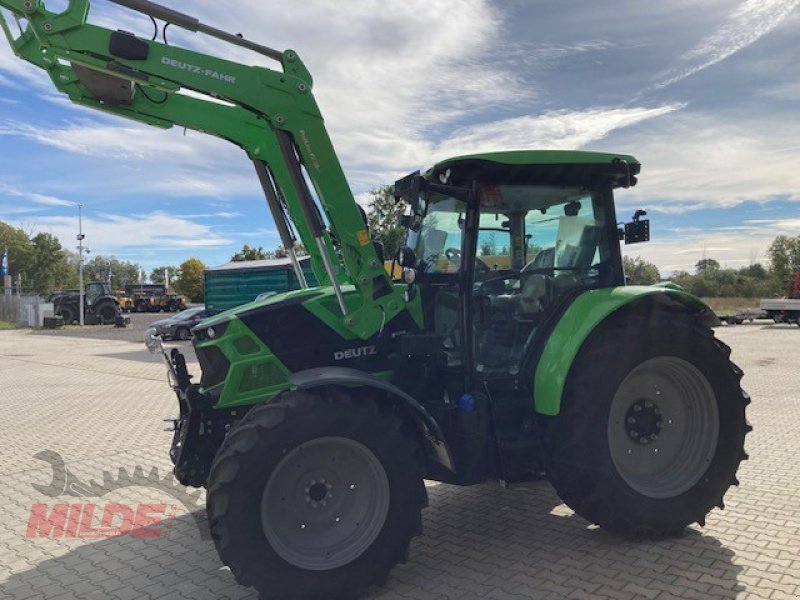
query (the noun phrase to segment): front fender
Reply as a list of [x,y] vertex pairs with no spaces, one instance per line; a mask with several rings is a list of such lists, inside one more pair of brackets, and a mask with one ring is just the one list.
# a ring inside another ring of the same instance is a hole
[[399,401],[414,421],[425,444],[428,457],[446,469],[454,473],[455,467],[449,447],[438,424],[428,411],[411,396],[396,386],[371,374],[355,369],[340,367],[317,367],[289,375],[289,382],[300,389],[308,389],[330,385],[364,387],[382,391]]
[[546,343],[535,371],[533,384],[535,410],[542,415],[553,416],[559,414],[562,395],[569,371],[576,356],[589,334],[610,315],[624,306],[643,301],[647,299],[692,313],[710,326],[718,325],[719,321],[710,309],[699,299],[676,286],[667,284],[658,286],[630,286],[589,290],[577,297],[558,322]]

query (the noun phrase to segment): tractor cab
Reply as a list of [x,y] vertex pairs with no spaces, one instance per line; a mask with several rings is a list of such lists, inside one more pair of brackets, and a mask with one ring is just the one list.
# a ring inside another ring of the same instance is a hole
[[93,282],[86,285],[85,290],[86,306],[93,306],[102,298],[113,295],[109,284],[100,282]]
[[400,257],[410,296],[420,292],[431,329],[440,337],[449,365],[470,371],[477,377],[518,374],[548,322],[561,315],[575,297],[585,290],[623,285],[624,280],[613,197],[614,187],[633,185],[640,166],[634,158],[595,153],[593,152],[510,152],[464,157],[442,162],[423,175],[415,173],[396,183],[396,194],[410,206],[408,241]]

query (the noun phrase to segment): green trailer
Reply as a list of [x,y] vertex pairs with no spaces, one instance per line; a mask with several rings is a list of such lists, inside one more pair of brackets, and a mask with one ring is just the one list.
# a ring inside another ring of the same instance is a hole
[[[205,269],[205,300],[207,309],[214,312],[228,310],[252,302],[261,294],[268,292],[281,293],[301,288],[289,258],[232,262]],[[311,260],[307,257],[297,259],[310,285],[318,285],[311,266]]]

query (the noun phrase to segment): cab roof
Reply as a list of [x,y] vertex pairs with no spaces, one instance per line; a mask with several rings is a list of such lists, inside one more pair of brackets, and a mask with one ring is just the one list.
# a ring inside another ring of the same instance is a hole
[[470,154],[454,157],[439,162],[426,172],[424,176],[430,180],[436,178],[450,170],[453,185],[470,178],[509,179],[521,182],[557,184],[578,183],[586,184],[599,179],[611,180],[613,186],[622,185],[627,175],[624,163],[627,163],[631,177],[640,173],[641,165],[637,159],[630,155],[583,151],[547,150],[528,150]]

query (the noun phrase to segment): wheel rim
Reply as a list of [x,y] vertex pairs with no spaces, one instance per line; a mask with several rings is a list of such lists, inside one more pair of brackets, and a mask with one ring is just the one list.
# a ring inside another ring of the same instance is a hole
[[348,564],[363,554],[380,534],[388,513],[390,495],[388,479],[380,461],[366,446],[354,440],[340,437],[324,437],[307,442],[288,453],[274,469],[266,485],[261,502],[262,528],[269,542],[279,556],[294,566],[310,570],[329,570]]
[[608,439],[611,456],[619,474],[629,486],[642,495],[653,498],[668,498],[678,496],[691,488],[703,477],[715,453],[719,435],[719,414],[715,395],[705,376],[694,366],[680,358],[664,356],[651,359],[639,365],[622,382],[613,399],[608,424]]

